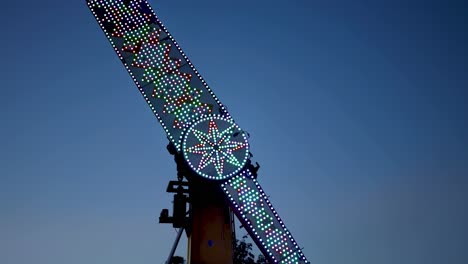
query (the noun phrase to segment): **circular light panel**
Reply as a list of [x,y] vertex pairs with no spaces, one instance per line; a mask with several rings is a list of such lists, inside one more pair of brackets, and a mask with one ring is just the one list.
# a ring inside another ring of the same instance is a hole
[[201,176],[209,179],[218,180],[226,179],[235,175],[244,167],[247,161],[249,153],[249,147],[247,137],[237,124],[230,119],[215,115],[212,115],[202,118],[194,123],[187,131],[184,137],[182,145],[183,156],[192,170]]

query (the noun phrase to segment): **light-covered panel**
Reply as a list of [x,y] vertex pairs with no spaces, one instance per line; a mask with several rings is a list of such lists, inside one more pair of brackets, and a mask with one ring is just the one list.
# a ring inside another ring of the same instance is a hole
[[270,259],[276,263],[309,263],[300,248],[271,204],[259,184],[251,175],[249,171],[243,171],[243,172],[224,183],[222,187],[231,203],[235,213],[262,252]]
[[137,0],[87,0],[88,5],[111,44],[151,109],[161,123],[167,134],[178,150],[185,130],[203,115],[214,114],[229,118],[230,116],[203,79],[199,74],[173,38],[152,10],[147,1]]

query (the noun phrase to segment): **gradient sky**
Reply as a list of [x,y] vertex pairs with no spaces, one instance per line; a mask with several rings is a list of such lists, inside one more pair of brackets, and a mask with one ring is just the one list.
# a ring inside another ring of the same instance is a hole
[[[236,0],[151,1],[152,6],[195,65],[242,128],[250,132],[252,153],[261,165],[259,180],[279,213],[313,264],[468,264],[468,62],[468,7],[461,1],[297,1]],[[175,164],[165,148],[167,141],[162,129],[137,90],[83,1],[43,0],[4,1],[0,13],[2,40],[0,137],[0,264],[164,263],[176,233],[170,226],[156,223],[160,210],[171,206],[171,195],[164,192],[168,181],[175,178]]]

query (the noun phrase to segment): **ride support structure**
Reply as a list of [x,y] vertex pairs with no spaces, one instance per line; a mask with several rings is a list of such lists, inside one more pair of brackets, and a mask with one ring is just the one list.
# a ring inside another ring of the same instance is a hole
[[[231,212],[236,216],[261,251],[270,263],[309,263],[296,241],[274,208],[257,180],[258,167],[252,166],[250,147],[248,140],[249,135],[239,126],[202,77],[166,28],[158,18],[146,0],[86,0],[89,8],[146,102],[166,133],[170,143],[170,151],[174,156],[178,165],[178,180],[169,191],[175,191],[174,200],[173,217],[169,216],[168,210],[162,212],[160,220],[186,229],[189,236],[189,263],[195,264],[204,263],[211,264],[228,263],[232,255],[229,250],[233,242]],[[184,187],[183,176],[189,182]],[[186,212],[187,203],[190,209],[187,217]]]

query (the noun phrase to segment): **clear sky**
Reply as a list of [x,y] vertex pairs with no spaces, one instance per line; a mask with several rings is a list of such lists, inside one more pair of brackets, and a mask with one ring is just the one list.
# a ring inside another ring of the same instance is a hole
[[[311,262],[319,264],[468,264],[468,89],[468,9],[464,1],[343,1],[189,0],[169,1],[150,0],[152,6],[195,65],[242,128],[250,132],[252,153],[261,165],[259,180],[279,213]],[[175,164],[165,148],[167,141],[162,129],[143,100],[83,1],[43,0],[3,1],[0,16],[2,59],[0,66],[0,264],[163,263],[175,236],[172,227],[156,223],[160,210],[171,206],[171,195],[165,192],[167,181],[175,178]]]

